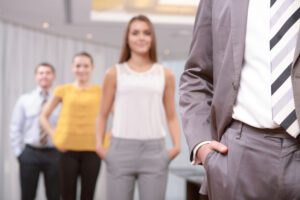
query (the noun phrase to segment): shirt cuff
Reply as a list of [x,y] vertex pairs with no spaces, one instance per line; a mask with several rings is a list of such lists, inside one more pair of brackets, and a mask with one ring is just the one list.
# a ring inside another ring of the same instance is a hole
[[16,157],[19,157],[22,153],[24,149],[22,148],[15,148],[14,153]]
[[201,162],[196,156],[196,154],[199,148],[206,144],[208,144],[212,141],[206,141],[202,142],[195,146],[195,147],[192,152],[193,155],[192,156],[193,160],[192,158],[191,164],[193,165],[197,165],[201,163]]

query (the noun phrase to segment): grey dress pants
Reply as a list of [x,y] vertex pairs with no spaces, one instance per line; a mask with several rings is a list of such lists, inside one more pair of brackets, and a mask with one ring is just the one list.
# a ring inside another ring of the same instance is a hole
[[131,200],[133,199],[135,184],[137,181],[140,200],[164,200],[165,198],[166,189],[168,173],[169,158],[164,139],[144,140],[134,140],[128,139],[112,138],[108,152],[105,161],[107,165],[107,182],[106,186],[107,196],[107,200]]
[[216,152],[209,153],[204,164],[207,174],[207,181],[205,185],[210,200],[300,200],[300,144],[299,139],[292,138],[282,128],[274,129],[261,129],[255,128],[238,121],[234,121],[230,127],[226,131],[221,140],[222,143],[229,147],[226,156]]

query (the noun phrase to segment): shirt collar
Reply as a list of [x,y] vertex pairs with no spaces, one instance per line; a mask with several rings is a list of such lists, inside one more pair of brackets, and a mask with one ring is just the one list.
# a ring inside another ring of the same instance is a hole
[[[34,93],[38,95],[39,97],[43,97],[43,89],[42,88],[38,86],[37,88],[36,86],[36,90],[35,88]],[[48,96],[49,96],[51,92],[50,91],[52,90],[48,90]]]

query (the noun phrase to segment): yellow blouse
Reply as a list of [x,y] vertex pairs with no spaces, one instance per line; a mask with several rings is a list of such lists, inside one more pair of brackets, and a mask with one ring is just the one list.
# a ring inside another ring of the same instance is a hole
[[96,118],[99,111],[101,92],[101,88],[95,85],[84,89],[76,87],[72,84],[65,84],[56,88],[54,92],[54,96],[62,98],[62,104],[60,114],[58,120],[57,126],[55,130],[54,138],[53,138],[55,146],[68,150],[79,151],[95,151],[96,145]]

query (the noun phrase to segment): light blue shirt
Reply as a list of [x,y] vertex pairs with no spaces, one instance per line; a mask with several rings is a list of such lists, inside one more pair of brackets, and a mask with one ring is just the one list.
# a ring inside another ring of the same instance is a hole
[[[42,89],[38,87],[34,90],[21,96],[18,100],[14,108],[10,128],[10,138],[13,151],[16,156],[19,156],[22,152],[26,144],[39,148],[48,147],[54,147],[50,137],[48,137],[47,144],[43,145],[39,143],[40,137],[40,129],[39,116],[41,111],[43,99],[42,93]],[[51,125],[55,126],[59,112],[59,108],[56,108],[52,114],[49,119]]]

